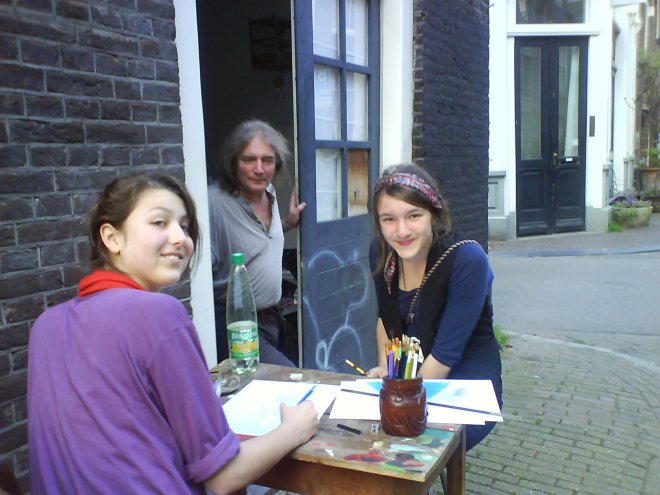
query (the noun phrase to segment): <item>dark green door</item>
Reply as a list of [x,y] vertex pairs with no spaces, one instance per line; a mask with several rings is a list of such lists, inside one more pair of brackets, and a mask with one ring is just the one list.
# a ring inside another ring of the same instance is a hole
[[585,173],[587,37],[530,38],[516,38],[515,47],[516,111],[516,152],[517,236],[585,230]]

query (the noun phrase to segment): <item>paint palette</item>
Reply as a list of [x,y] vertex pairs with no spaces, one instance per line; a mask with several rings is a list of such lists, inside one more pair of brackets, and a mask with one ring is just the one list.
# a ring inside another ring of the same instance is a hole
[[[298,454],[304,457],[311,455],[322,458],[324,464],[338,465],[346,468],[348,464],[355,464],[355,470],[365,470],[359,465],[368,464],[371,471],[387,471],[390,476],[423,479],[428,471],[432,468],[454,435],[454,431],[448,428],[444,430],[427,428],[421,435],[412,438],[404,437],[395,437],[387,435],[379,428],[372,428],[374,422],[362,420],[331,420],[325,415],[321,421],[318,433],[311,441],[297,449],[294,456]],[[341,423],[342,427],[336,425]]]

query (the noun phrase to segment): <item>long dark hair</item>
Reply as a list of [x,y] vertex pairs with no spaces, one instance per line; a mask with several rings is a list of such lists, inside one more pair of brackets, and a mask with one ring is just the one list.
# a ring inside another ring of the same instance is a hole
[[[378,206],[383,194],[387,194],[397,199],[424,209],[430,212],[432,217],[432,225],[433,241],[434,245],[451,232],[451,219],[448,207],[444,199],[442,208],[435,207],[427,196],[417,189],[400,184],[378,181],[375,188],[373,200],[373,216],[379,237],[380,247],[376,268],[377,273],[383,269],[387,244],[381,231],[378,212]],[[383,171],[382,177],[397,173],[411,174],[425,182],[433,189],[439,198],[441,198],[436,181],[422,168],[412,163],[406,163],[389,167]]]
[[[174,177],[162,174],[156,175],[149,175],[142,173],[124,175],[116,178],[105,187],[96,203],[88,212],[87,219],[88,237],[91,249],[89,262],[92,269],[98,269],[106,266],[113,267],[107,248],[101,239],[100,230],[102,225],[109,224],[117,229],[121,229],[124,223],[135,207],[140,197],[145,191],[153,189],[162,189],[170,191],[182,200],[188,217],[188,233],[193,242],[193,253],[195,253],[201,235],[198,222],[195,203],[184,184]],[[193,267],[197,261],[194,255]]]
[[230,193],[239,193],[239,182],[237,176],[238,161],[242,151],[252,140],[259,138],[272,147],[275,154],[276,166],[275,171],[276,175],[290,159],[290,153],[287,142],[282,134],[264,121],[254,119],[246,121],[238,125],[232,132],[223,145],[219,160],[220,184],[224,190]]

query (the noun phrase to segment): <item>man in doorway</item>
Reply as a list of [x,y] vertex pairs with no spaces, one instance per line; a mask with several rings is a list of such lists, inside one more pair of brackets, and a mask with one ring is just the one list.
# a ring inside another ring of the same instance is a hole
[[214,289],[216,332],[216,344],[219,362],[228,357],[225,305],[231,253],[243,252],[258,314],[260,362],[290,366],[295,366],[278,348],[278,342],[287,324],[277,305],[281,298],[282,282],[282,261],[284,242],[284,232],[296,226],[306,203],[298,203],[296,189],[292,190],[287,217],[280,218],[273,179],[286,165],[290,155],[286,139],[276,130],[265,122],[258,120],[248,120],[236,127],[224,144],[219,161],[219,181],[212,183],[208,189],[210,224],[210,236]]

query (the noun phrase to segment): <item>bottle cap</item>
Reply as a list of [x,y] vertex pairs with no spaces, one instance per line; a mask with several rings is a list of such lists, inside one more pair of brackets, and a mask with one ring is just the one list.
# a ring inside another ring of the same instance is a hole
[[244,264],[244,257],[243,253],[239,252],[235,253],[232,253],[231,258],[231,262],[236,265],[239,264]]

